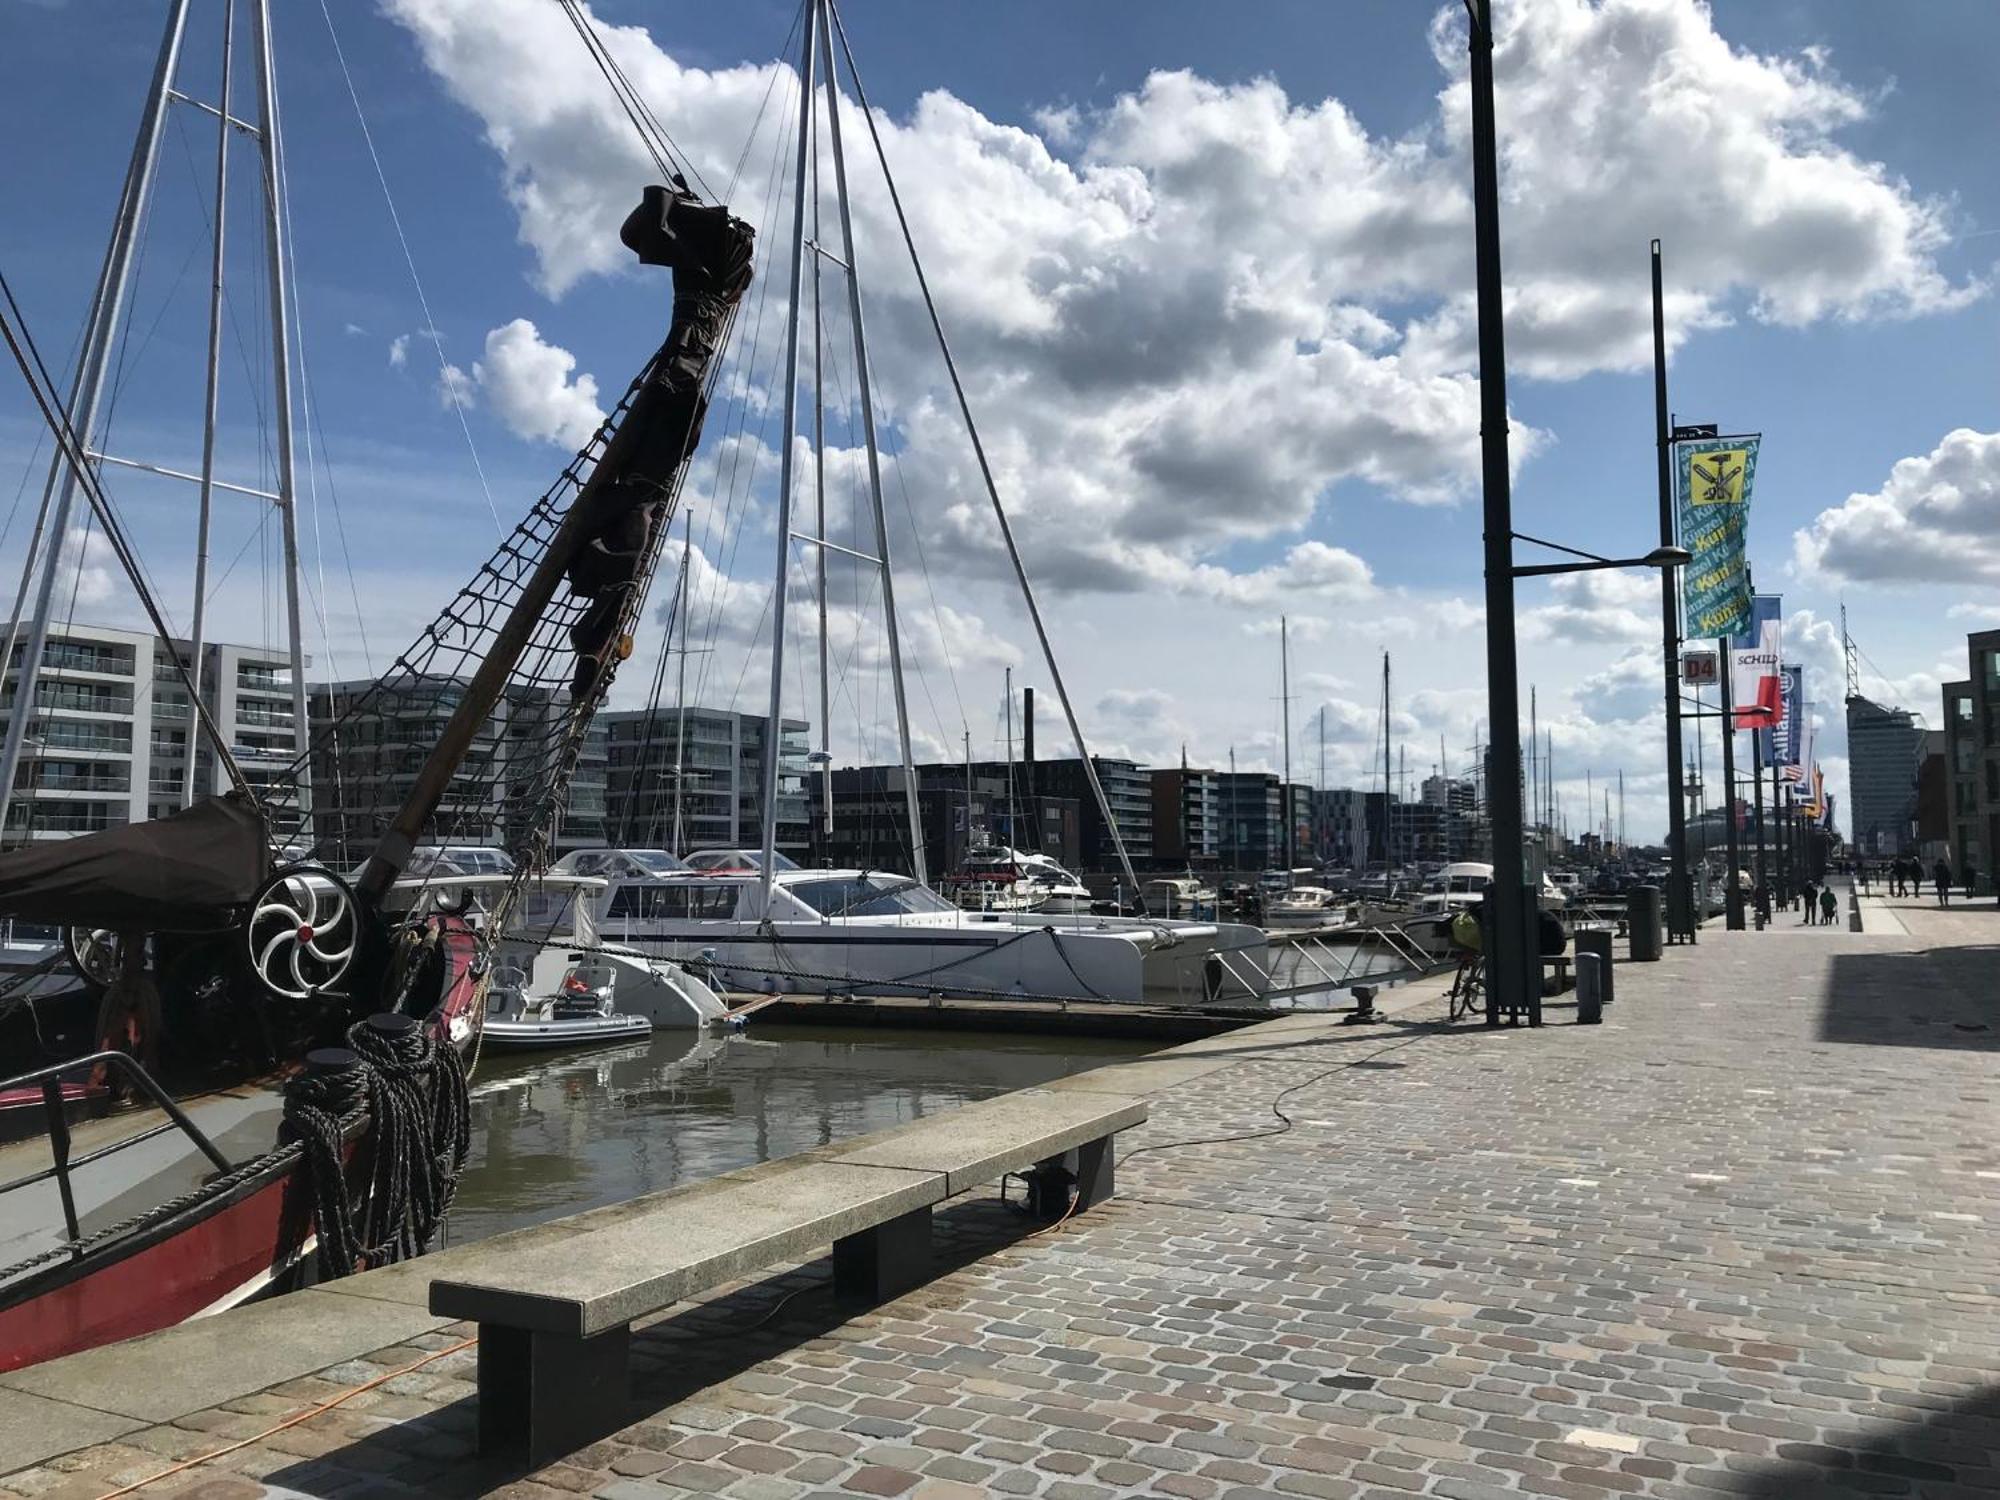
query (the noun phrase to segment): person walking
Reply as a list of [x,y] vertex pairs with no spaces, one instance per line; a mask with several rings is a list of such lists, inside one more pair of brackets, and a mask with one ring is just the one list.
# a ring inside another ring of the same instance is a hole
[[1936,891],[1937,902],[1940,907],[1948,907],[1952,873],[1949,866],[1943,859],[1939,859],[1934,865],[1932,874]]
[[1964,861],[1961,866],[1960,883],[1963,889],[1965,899],[1969,902],[1973,898],[1977,876],[1970,861]]
[[1829,886],[1821,890],[1820,899],[1822,925],[1835,925],[1838,912],[1839,899],[1835,892]]
[[1808,879],[1802,885],[1803,925],[1813,925],[1816,919],[1816,888],[1812,880]]

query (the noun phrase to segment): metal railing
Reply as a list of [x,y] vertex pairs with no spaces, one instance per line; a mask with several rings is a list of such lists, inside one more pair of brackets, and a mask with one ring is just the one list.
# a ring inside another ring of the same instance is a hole
[[[106,1050],[0,1081],[0,1093],[39,1086],[54,1163],[49,1167],[0,1186],[0,1196],[52,1179],[57,1183],[66,1233],[72,1243],[82,1238],[71,1178],[76,1170],[177,1128],[222,1174],[232,1170],[232,1165],[136,1060],[122,1052]],[[168,1117],[161,1124],[72,1158],[71,1138],[65,1100],[59,1080],[66,1074],[93,1069],[102,1064],[125,1075]],[[72,1254],[80,1260],[83,1248],[72,1244]]]

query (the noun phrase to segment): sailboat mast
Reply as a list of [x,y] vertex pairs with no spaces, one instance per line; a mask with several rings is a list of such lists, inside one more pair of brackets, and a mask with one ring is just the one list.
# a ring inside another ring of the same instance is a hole
[[786,345],[772,624],[772,653],[763,764],[761,771],[762,847],[760,878],[764,908],[768,910],[775,871],[778,788],[782,748],[782,697],[794,488],[794,459],[799,367],[799,323],[802,286],[808,163],[812,142],[814,65],[820,7],[816,2],[806,6],[800,68],[800,99],[787,308]]
[[[688,586],[691,548],[692,509],[690,506],[684,524],[684,538],[677,592],[676,614],[679,618],[681,637],[677,687],[677,714],[671,851],[678,856],[685,853],[683,823],[684,789],[686,770],[687,699],[686,682],[688,648],[687,620],[689,616]],[[671,632],[666,646],[672,650]]]
[[[88,319],[68,408],[76,440],[86,460],[95,447],[99,409],[106,375],[117,348],[116,333],[124,305],[139,226],[153,184],[160,138],[185,29],[189,0],[173,0],[123,188],[94,303]],[[45,534],[41,576],[16,683],[16,711],[10,718],[0,756],[0,830],[4,830],[28,729],[35,717],[36,693],[78,480],[59,444],[47,483],[55,498]],[[11,661],[11,639],[0,671]],[[195,744],[190,734],[186,751],[192,759]]]
[[[830,648],[828,632],[828,586],[822,331],[822,268],[819,254],[812,257],[813,355],[815,502],[815,531],[820,543],[815,548],[818,630],[819,714],[823,817],[823,832],[830,836],[833,831],[832,763],[830,749]],[[812,146],[811,167],[813,237],[816,247],[820,241],[819,161],[816,140]]]
[[917,252],[911,228],[843,26],[830,0],[820,0],[839,36],[862,119],[867,128],[918,288],[954,393],[993,513],[1079,758],[1084,775],[1108,829],[1122,872],[1135,890],[1141,889],[1115,813],[1104,788],[1051,644],[1047,628],[1008,517],[953,354],[927,276]]
[[1281,615],[1281,673],[1282,773],[1280,793],[1280,808],[1284,823],[1284,847],[1287,876],[1296,862],[1294,846],[1294,822],[1291,805],[1291,781],[1290,758],[1291,743],[1289,710],[1288,621]]
[[1326,737],[1325,726],[1325,706],[1323,702],[1318,714],[1319,724],[1319,759],[1314,806],[1314,852],[1316,860],[1324,860],[1326,856],[1326,841],[1322,815],[1326,779],[1325,764]]
[[[234,57],[235,0],[224,0],[218,104],[214,204],[212,214],[212,250],[196,554],[191,612],[189,669],[194,693],[199,694],[203,683],[204,631],[210,548],[221,347],[223,328],[228,161]],[[190,742],[184,770],[183,804],[192,807],[197,792],[197,756]]]
[[[302,636],[296,508],[296,487],[290,359],[290,306],[287,277],[289,259],[284,240],[283,174],[269,0],[254,0],[257,37],[256,59],[259,94],[259,134],[271,313],[273,409],[272,416],[276,450],[276,488],[280,518],[295,746],[301,753],[310,741]],[[298,780],[299,837],[310,845],[312,824],[311,769],[302,754]]]
[[1393,864],[1392,845],[1393,818],[1392,813],[1391,761],[1392,727],[1390,716],[1391,688],[1391,665],[1389,653],[1385,650],[1383,657],[1382,695],[1381,706],[1383,762],[1383,831],[1382,844],[1385,875]]
[[1008,843],[1011,848],[1014,844],[1016,835],[1017,809],[1015,797],[1014,759],[1013,697],[1011,666],[1004,668],[1005,759],[1007,791],[1007,821]]
[[1539,828],[1544,822],[1541,804],[1542,780],[1539,762],[1540,736],[1538,726],[1536,688],[1531,684],[1531,701],[1529,751],[1529,767],[1531,826]]
[[[905,800],[915,879],[924,885],[928,880],[894,587],[890,544],[887,529],[869,360],[841,132],[839,91],[835,74],[826,0],[813,0],[808,8],[815,14],[823,67],[828,132],[832,158],[854,350],[855,372],[880,571],[888,655],[904,781]],[[802,124],[810,126],[809,113]]]

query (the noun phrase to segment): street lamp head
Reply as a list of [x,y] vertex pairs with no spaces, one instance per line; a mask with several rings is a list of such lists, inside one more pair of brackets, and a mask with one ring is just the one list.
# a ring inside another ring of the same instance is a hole
[[1641,560],[1644,565],[1661,568],[1683,567],[1691,561],[1692,555],[1687,549],[1676,546],[1662,546],[1654,549]]

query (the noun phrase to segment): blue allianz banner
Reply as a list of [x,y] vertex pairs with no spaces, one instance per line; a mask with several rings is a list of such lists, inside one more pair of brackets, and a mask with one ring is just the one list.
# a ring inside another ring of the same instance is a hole
[[[1784,665],[1780,673],[1780,709],[1765,739],[1764,765],[1781,771],[1791,771],[1800,766],[1803,746],[1803,668],[1798,665]],[[1786,779],[1798,779],[1795,774]]]
[[1675,445],[1680,541],[1692,556],[1683,573],[1684,634],[1691,639],[1740,635],[1749,629],[1751,606],[1750,584],[1745,550],[1747,518],[1762,437],[1753,435],[1693,440]]

